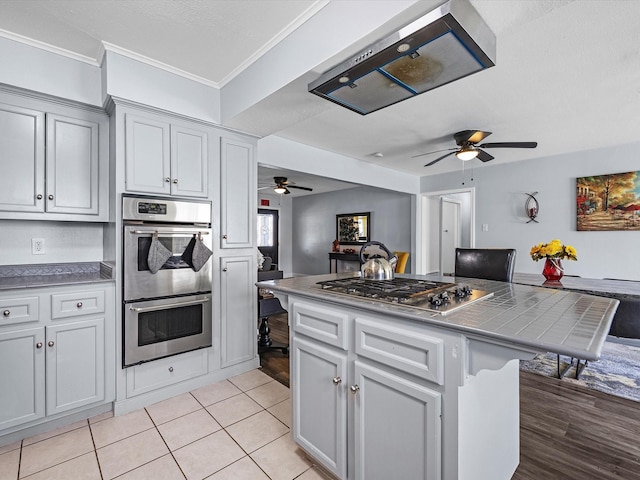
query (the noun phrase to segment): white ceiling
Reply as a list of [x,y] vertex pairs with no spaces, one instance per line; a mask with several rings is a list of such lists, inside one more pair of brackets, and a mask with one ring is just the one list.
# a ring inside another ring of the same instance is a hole
[[[634,142],[638,140],[640,113],[640,0],[470,0],[497,37],[497,66],[364,117],[307,93],[307,84],[332,65],[320,65],[229,121],[228,126],[263,136],[272,134],[416,175],[425,175],[460,169],[460,161],[451,156],[431,168],[422,167],[437,155],[411,158],[420,153],[454,147],[451,135],[458,130],[477,129],[494,132],[488,142],[537,141],[539,145],[535,150],[502,149],[489,151],[496,157],[489,165]],[[103,42],[172,67],[212,85],[221,87],[327,4],[326,0],[0,0],[0,28],[10,37],[22,36],[65,51],[86,61],[99,62]],[[421,0],[426,13],[442,1]],[[334,59],[337,64],[352,54],[353,46],[345,45],[344,56]],[[311,179],[296,179],[290,171],[285,175],[302,186]],[[338,0],[366,4],[383,0]],[[380,158],[372,156],[376,151],[384,154]],[[274,171],[268,171],[265,178],[273,177]],[[483,164],[475,159],[473,165],[479,167]]]

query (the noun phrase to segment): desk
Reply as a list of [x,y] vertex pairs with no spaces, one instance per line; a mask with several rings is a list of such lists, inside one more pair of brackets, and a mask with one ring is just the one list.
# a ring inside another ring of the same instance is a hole
[[566,290],[618,299],[620,303],[613,320],[609,334],[616,337],[640,339],[640,281],[605,279],[594,279],[566,276],[559,282],[547,282],[542,275],[519,273],[514,273],[513,283]]
[[330,269],[330,273],[356,272],[360,270],[360,258],[358,253],[329,252]]

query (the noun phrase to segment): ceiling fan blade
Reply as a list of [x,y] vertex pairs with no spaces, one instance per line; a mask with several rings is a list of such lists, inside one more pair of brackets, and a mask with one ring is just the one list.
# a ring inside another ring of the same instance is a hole
[[433,165],[438,162],[449,156],[454,154],[456,152],[450,152],[436,159],[425,165],[423,166],[427,167]]
[[297,186],[293,185],[287,184],[287,188],[291,188],[303,190],[308,191],[313,191],[313,189],[308,187]]
[[291,193],[287,187],[284,187],[285,189],[284,195],[289,195]]
[[457,149],[449,148],[451,149],[446,149],[435,151],[419,154],[411,157],[411,158],[415,158],[423,156],[446,151],[456,150]]
[[477,143],[481,141],[485,138],[492,134],[492,132],[487,132],[476,130],[465,130],[454,134],[454,139],[457,145],[461,145],[465,143]]
[[487,162],[495,158],[493,156],[482,150],[478,149],[478,155],[476,158],[483,162]]
[[487,143],[477,146],[483,148],[537,148],[537,142],[498,142],[496,143]]
[[257,189],[258,191],[267,189],[272,188],[274,187],[272,186],[262,186],[264,187],[260,187]]

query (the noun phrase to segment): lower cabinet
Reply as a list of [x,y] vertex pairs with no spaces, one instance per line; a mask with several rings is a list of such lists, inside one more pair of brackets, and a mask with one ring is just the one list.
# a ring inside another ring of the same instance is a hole
[[[293,439],[326,469],[342,480],[386,480],[390,479],[433,480],[441,478],[442,436],[442,394],[430,371],[417,369],[420,360],[438,370],[442,366],[441,349],[432,337],[396,334],[390,342],[382,333],[388,328],[391,333],[396,328],[378,320],[364,319],[345,310],[331,309],[319,304],[293,301],[290,305],[294,333],[291,344]],[[336,333],[335,337],[318,335],[323,331]],[[369,356],[358,354],[359,349]]]
[[[28,317],[23,310],[24,299],[11,298],[9,294],[0,295],[3,319],[0,323],[0,365],[4,366],[0,371],[0,383],[2,391],[0,398],[0,435],[7,429],[88,406],[92,406],[106,402],[107,381],[106,348],[113,349],[114,343],[111,333],[107,336],[106,332],[113,332],[113,324],[107,329],[107,322],[114,323],[113,299],[112,286],[107,289],[91,289],[75,292],[60,288],[51,293],[44,289],[33,293],[34,305],[38,305]],[[28,327],[24,322],[24,318],[32,318],[33,327]],[[67,310],[67,300],[74,304],[73,310]]]

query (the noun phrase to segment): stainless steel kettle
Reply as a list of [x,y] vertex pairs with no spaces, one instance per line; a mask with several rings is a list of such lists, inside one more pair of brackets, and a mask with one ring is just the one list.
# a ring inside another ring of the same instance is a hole
[[[398,258],[389,251],[385,245],[380,242],[372,241],[364,244],[360,251],[361,273],[361,277],[365,279],[376,280],[390,280],[394,278],[395,268]],[[373,254],[367,254],[366,248],[373,245],[376,246],[386,254],[387,258],[377,253]]]

